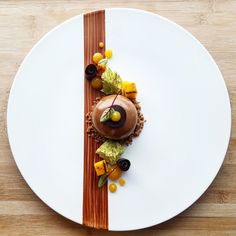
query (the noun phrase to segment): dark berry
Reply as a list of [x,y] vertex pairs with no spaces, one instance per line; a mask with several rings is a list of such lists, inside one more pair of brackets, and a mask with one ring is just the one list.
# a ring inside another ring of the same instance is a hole
[[86,79],[91,80],[97,75],[97,68],[94,64],[90,64],[86,67],[85,71],[85,75]]
[[130,167],[131,164],[129,160],[124,158],[120,158],[117,162],[117,164],[120,168],[122,171],[127,171]]

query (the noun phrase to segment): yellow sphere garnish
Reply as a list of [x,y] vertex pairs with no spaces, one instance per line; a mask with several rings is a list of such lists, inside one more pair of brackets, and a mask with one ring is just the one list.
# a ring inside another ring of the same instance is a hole
[[112,53],[113,54],[111,49],[107,49],[105,52],[105,57],[109,59],[110,58],[112,57]]
[[99,90],[103,89],[102,88],[102,80],[100,78],[96,77],[91,81],[91,85],[94,89]]
[[103,42],[99,42],[99,47],[102,48],[104,47],[104,43]]
[[102,70],[103,71],[107,70],[106,69],[106,65],[104,64],[98,64],[98,68]]
[[113,193],[116,192],[117,188],[117,185],[115,183],[111,183],[109,186],[109,191]]
[[112,121],[116,122],[120,121],[121,117],[121,116],[120,112],[116,111],[112,113],[111,118]]
[[117,180],[121,177],[122,173],[121,169],[116,165],[113,165],[108,172],[108,178],[113,181]]
[[119,181],[120,186],[124,186],[126,182],[125,181],[123,178],[120,178]]
[[103,55],[100,53],[98,52],[94,54],[92,60],[93,58],[93,62],[97,64],[99,61],[103,59]]

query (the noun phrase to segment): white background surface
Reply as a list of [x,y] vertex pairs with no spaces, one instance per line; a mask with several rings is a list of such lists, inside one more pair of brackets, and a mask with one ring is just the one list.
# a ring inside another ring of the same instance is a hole
[[[106,11],[106,47],[113,49],[114,57],[111,62],[111,67],[119,72],[124,80],[131,80],[136,82],[139,92],[138,98],[141,102],[143,112],[147,121],[142,135],[126,151],[123,156],[131,160],[132,165],[125,177],[127,184],[124,188],[118,188],[117,194],[109,194],[109,229],[114,230],[136,229],[159,223],[172,217],[191,205],[206,189],[212,181],[221,165],[226,151],[230,134],[230,107],[227,91],[221,75],[216,65],[205,49],[188,33],[175,24],[158,16],[141,11],[116,9]],[[8,110],[8,130],[11,147],[18,166],[25,179],[40,198],[61,214],[79,223],[82,223],[83,165],[83,40],[82,16],[69,21],[52,32],[37,45],[24,62],[17,75],[11,92]]]

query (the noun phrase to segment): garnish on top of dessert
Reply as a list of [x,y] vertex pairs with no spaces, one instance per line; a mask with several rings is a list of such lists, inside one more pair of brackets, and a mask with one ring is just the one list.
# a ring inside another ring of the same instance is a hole
[[97,132],[108,139],[119,140],[126,138],[133,133],[136,126],[138,117],[137,110],[134,104],[127,98],[121,95],[110,95],[102,98],[97,104],[94,108],[92,114],[92,121],[93,125]]
[[[120,186],[125,186],[125,180],[121,177],[123,171],[128,171],[131,165],[129,160],[121,157],[125,150],[125,146],[126,146],[132,143],[133,138],[138,137],[142,130],[145,122],[140,105],[136,100],[137,94],[136,84],[133,82],[123,81],[119,74],[111,70],[108,66],[108,61],[112,56],[112,50],[109,49],[105,51],[105,57],[99,52],[95,53],[92,58],[94,64],[89,64],[85,69],[85,78],[91,81],[91,86],[95,89],[101,91],[101,97],[96,98],[96,99],[90,113],[86,114],[87,132],[89,137],[93,138],[102,145],[95,152],[102,160],[93,164],[97,175],[99,178],[98,183],[98,187],[102,187],[106,183],[108,178],[112,181],[118,180]],[[116,192],[117,188],[116,182],[109,185],[110,192]],[[99,46],[101,49],[104,45],[103,42],[99,42]]]

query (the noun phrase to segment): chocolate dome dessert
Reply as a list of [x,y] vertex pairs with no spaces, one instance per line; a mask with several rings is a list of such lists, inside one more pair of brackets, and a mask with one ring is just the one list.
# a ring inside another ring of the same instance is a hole
[[[137,110],[134,104],[127,98],[121,95],[115,96],[117,95],[104,96],[99,102],[98,102],[93,110],[92,115],[92,122],[94,127],[97,131],[99,133],[103,136],[109,139],[118,140],[123,139],[127,137],[132,134],[136,126],[138,118]],[[111,120],[108,120],[104,122],[101,122],[101,118],[105,113],[111,109],[112,108],[120,114],[120,118],[118,122],[115,122]]]

